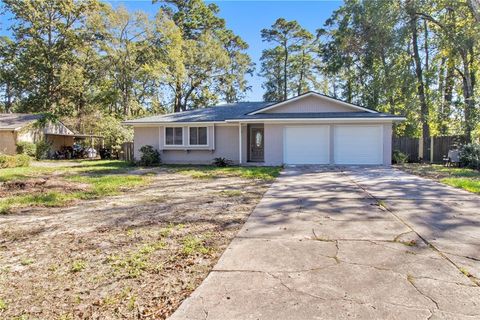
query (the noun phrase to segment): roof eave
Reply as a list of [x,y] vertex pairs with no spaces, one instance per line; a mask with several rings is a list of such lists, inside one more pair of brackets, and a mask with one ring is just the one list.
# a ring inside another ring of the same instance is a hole
[[403,117],[369,117],[367,118],[285,118],[263,119],[265,118],[259,119],[230,119],[226,120],[227,123],[250,122],[273,122],[277,123],[282,122],[373,122],[378,122],[403,121],[407,119]]

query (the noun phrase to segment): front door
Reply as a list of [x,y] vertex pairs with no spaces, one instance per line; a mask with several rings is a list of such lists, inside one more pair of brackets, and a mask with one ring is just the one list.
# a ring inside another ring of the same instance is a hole
[[256,162],[263,162],[264,160],[264,128],[256,127],[250,127],[249,138],[250,136],[249,143],[250,147],[249,151],[249,161]]

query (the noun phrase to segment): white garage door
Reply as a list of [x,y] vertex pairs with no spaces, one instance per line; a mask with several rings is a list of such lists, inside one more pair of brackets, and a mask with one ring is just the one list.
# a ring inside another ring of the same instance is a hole
[[325,126],[299,126],[285,127],[284,138],[284,162],[287,164],[329,164],[329,126],[323,125]]
[[334,160],[336,164],[383,164],[383,131],[381,125],[337,125],[334,129]]

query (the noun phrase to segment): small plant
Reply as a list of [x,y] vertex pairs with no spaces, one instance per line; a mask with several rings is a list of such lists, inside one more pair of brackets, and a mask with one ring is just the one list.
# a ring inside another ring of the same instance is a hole
[[197,253],[204,254],[208,254],[210,250],[208,249],[210,248],[205,247],[202,240],[196,237],[189,235],[184,238],[183,241],[182,253],[186,255],[192,255]]
[[34,263],[34,260],[29,258],[24,258],[26,259],[22,259],[20,263],[21,263],[21,265],[25,266],[30,265]]
[[7,303],[2,299],[0,299],[0,311],[6,310],[7,308]]
[[16,148],[17,154],[23,154],[27,155],[31,157],[35,157],[36,153],[36,146],[34,143],[26,141],[20,141],[16,144]]
[[480,168],[480,144],[473,143],[469,143],[471,144],[464,145],[460,150],[459,156],[461,164],[470,168],[479,170]]
[[24,167],[28,167],[30,164],[31,158],[27,155],[24,154],[14,155],[15,156],[0,154],[0,168],[7,168]]
[[223,157],[216,157],[218,158],[214,158],[212,164],[218,167],[227,167],[232,165],[233,163],[233,161],[225,158]]
[[85,269],[86,265],[86,262],[82,260],[75,260],[72,264],[70,270],[70,272],[75,273],[79,272]]
[[36,143],[36,148],[35,157],[37,160],[46,159],[48,158],[51,147],[51,144],[46,141],[43,141],[43,140]]
[[139,163],[140,165],[145,166],[153,166],[157,165],[161,163],[160,155],[159,151],[153,148],[153,147],[149,145],[145,145],[140,148],[140,152],[142,153]]
[[405,154],[398,150],[394,150],[393,153],[392,157],[393,163],[398,164],[403,164],[407,162],[408,162],[409,155]]

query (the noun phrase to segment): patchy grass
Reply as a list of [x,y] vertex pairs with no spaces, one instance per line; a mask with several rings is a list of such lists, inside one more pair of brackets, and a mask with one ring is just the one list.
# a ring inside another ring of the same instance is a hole
[[87,265],[85,261],[83,260],[74,260],[72,264],[70,270],[70,272],[75,273],[79,272],[85,269]]
[[[46,184],[31,189],[35,172],[9,172],[26,178],[27,189],[0,190],[4,194],[20,197],[35,196],[30,190],[40,191],[47,188],[51,194],[34,197],[39,207],[35,210],[25,210],[13,218],[0,215],[0,237],[2,241],[0,259],[0,297],[8,307],[0,312],[0,318],[13,319],[23,316],[27,319],[115,319],[119,318],[138,319],[166,319],[208,274],[222,253],[239,230],[270,184],[270,179],[245,178],[253,168],[237,169],[223,169],[199,167],[176,167],[162,166],[148,170],[140,169],[132,172],[130,167],[116,164],[90,162],[85,165],[77,161],[73,167],[64,170],[47,163],[49,174]],[[212,175],[209,179],[193,178],[188,174],[178,174],[179,169],[189,169]],[[74,207],[46,208],[45,204],[56,206],[60,200],[76,202]],[[123,196],[96,201],[83,200],[117,193]],[[146,187],[130,189],[146,182],[150,183]],[[153,177],[142,173],[153,172]],[[52,189],[51,182],[59,186]],[[44,179],[41,174],[35,181]],[[34,200],[26,198],[25,203]]]
[[242,194],[244,193],[240,190],[224,190],[219,193],[227,197],[236,197],[244,195]]
[[402,170],[413,174],[432,179],[434,179],[451,186],[475,193],[480,194],[480,172],[472,169],[465,168],[447,167],[440,165],[418,164],[405,164],[396,167]]
[[209,253],[210,249],[205,246],[203,240],[199,238],[194,236],[188,235],[183,240],[183,245],[182,250],[183,254],[188,255],[192,255],[199,254],[204,255]]
[[7,308],[7,303],[2,299],[0,299],[0,311],[6,310]]
[[248,179],[256,179],[268,181],[274,180],[279,174],[282,168],[278,167],[239,167],[235,166],[229,167],[201,166],[197,166],[193,167],[189,166],[169,166],[179,173],[188,175],[197,179],[211,179],[229,176],[238,177]]
[[123,191],[142,185],[149,183],[150,177],[147,175],[129,175],[128,172],[134,168],[128,163],[121,161],[110,160],[90,161],[72,161],[69,166],[63,163],[58,166],[46,167],[27,167],[4,169],[0,169],[0,182],[13,181],[23,181],[44,176],[50,179],[64,179],[70,182],[87,185],[86,190],[79,191],[59,190],[49,191],[48,189],[30,193],[9,194],[0,199],[0,214],[5,214],[10,212],[13,208],[30,207],[36,206],[53,207],[65,206],[75,200],[95,199],[107,196],[117,195]]

